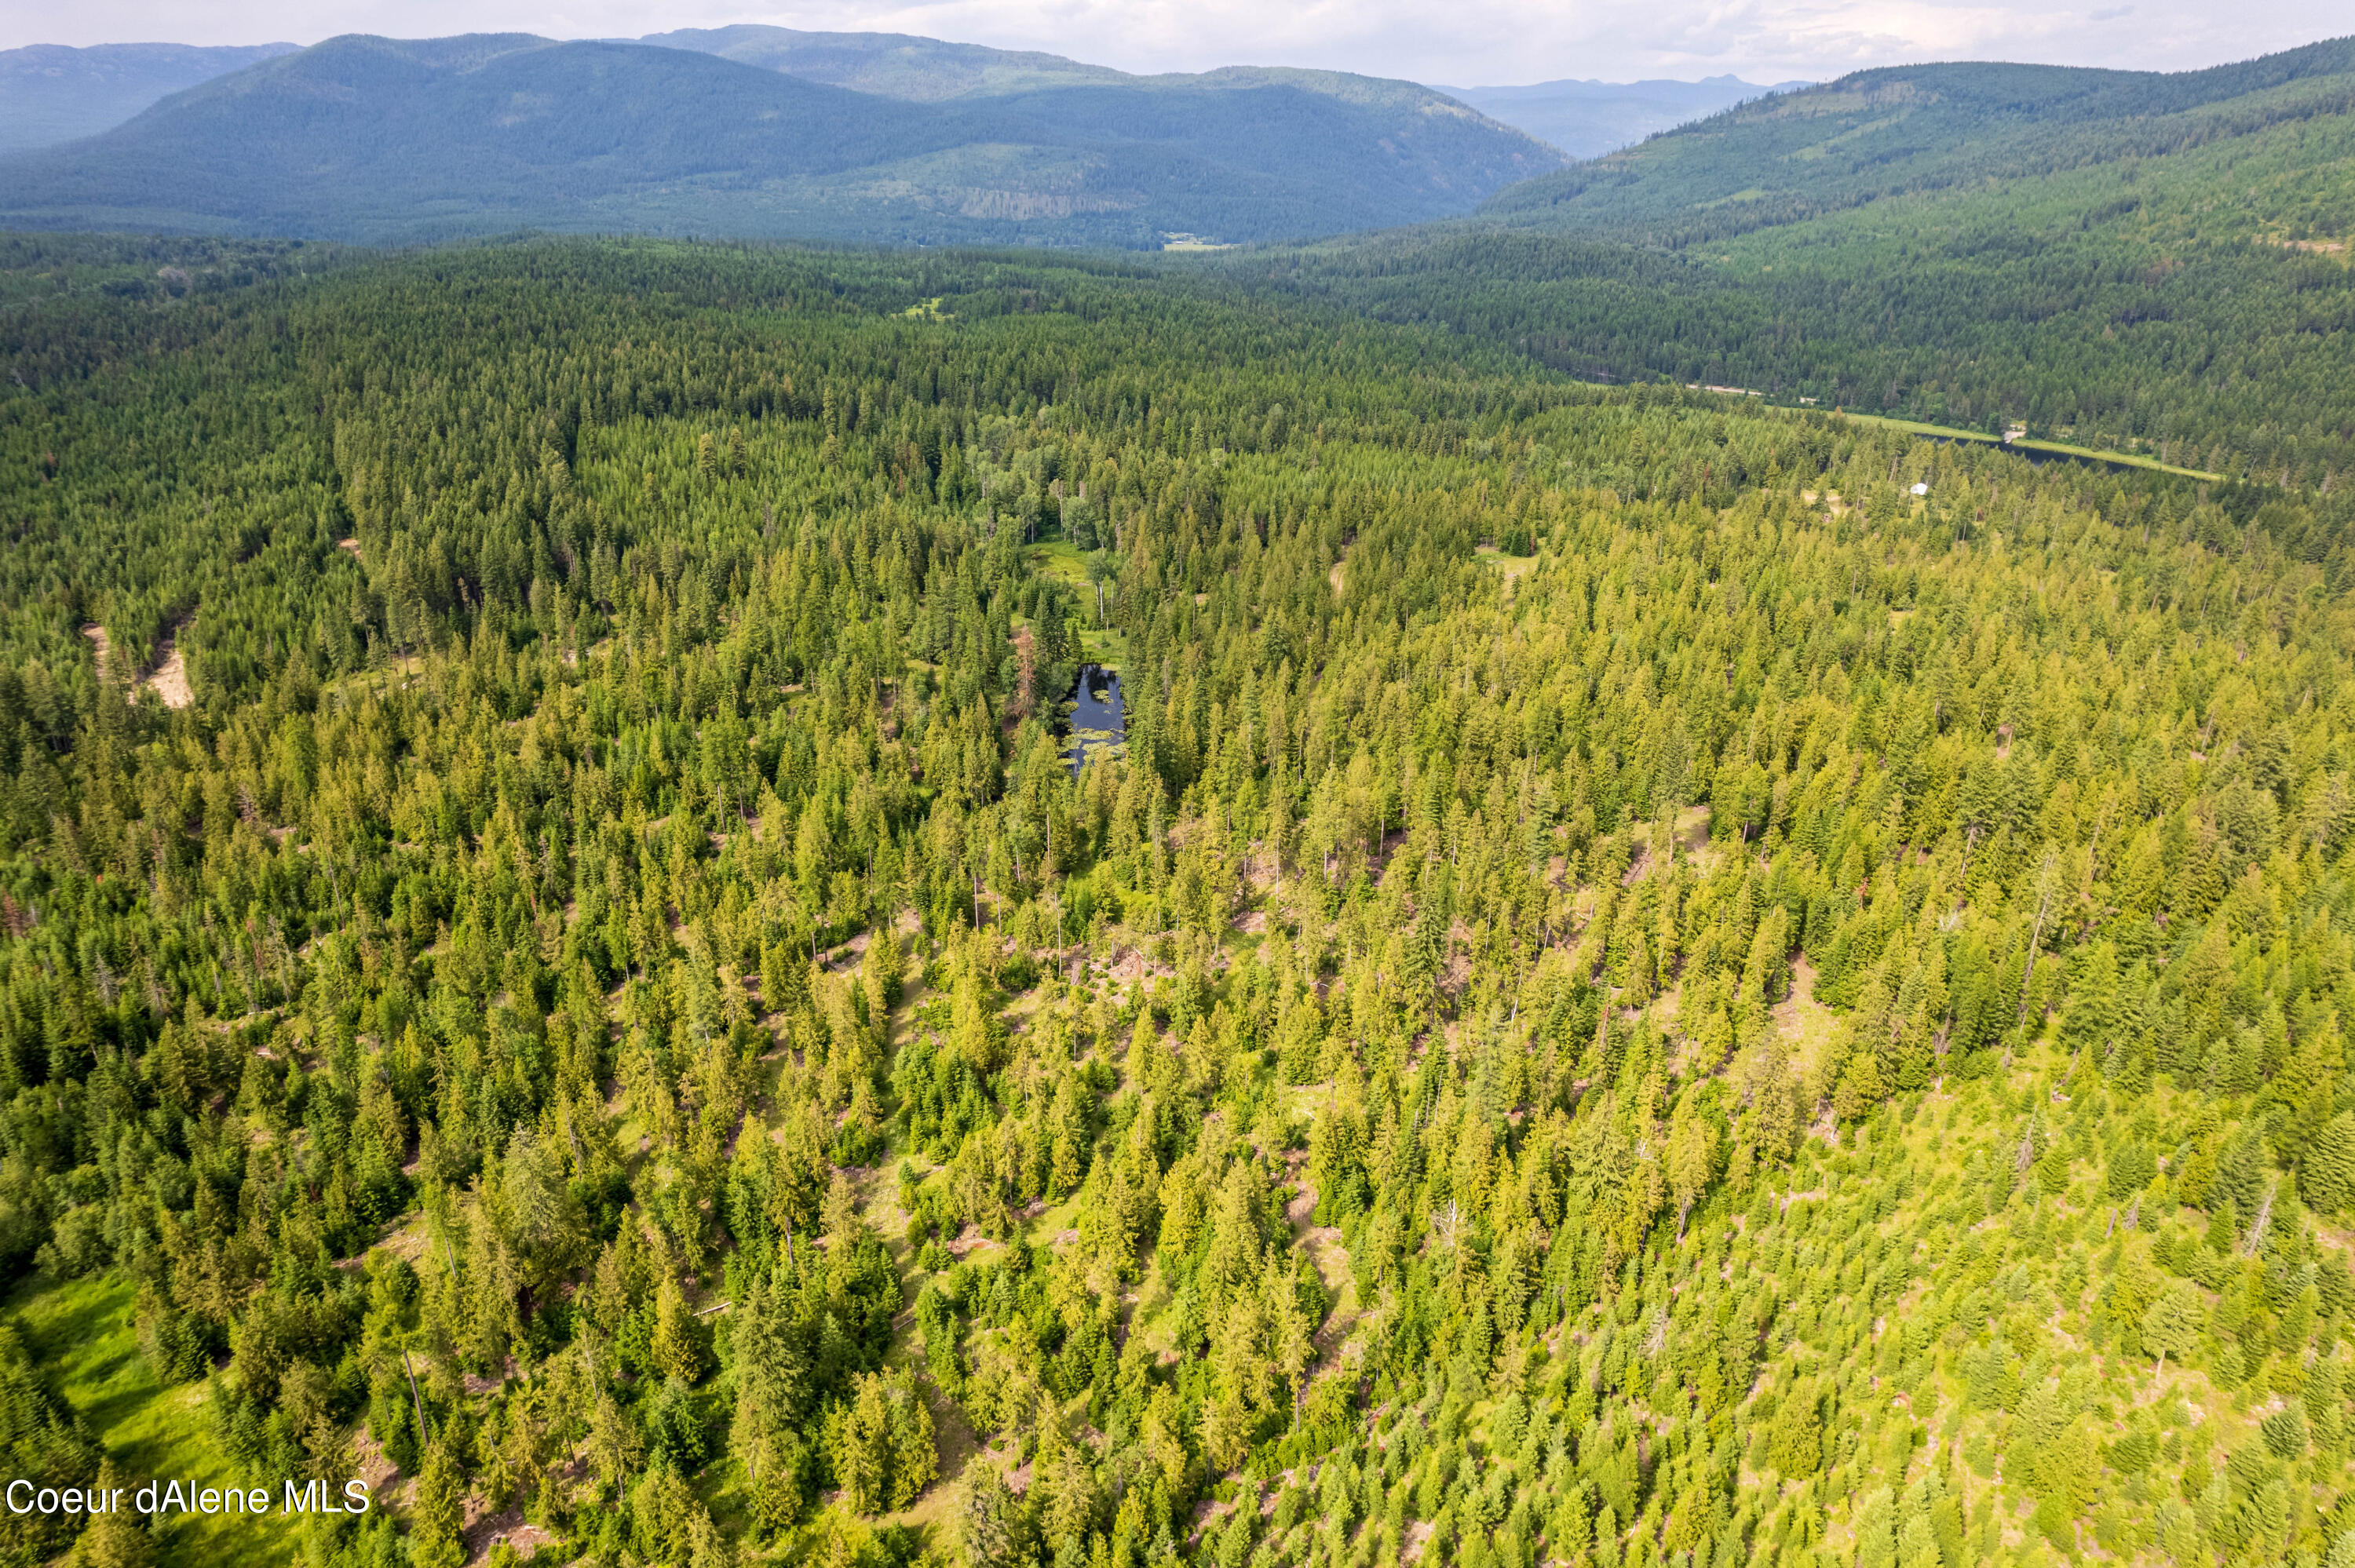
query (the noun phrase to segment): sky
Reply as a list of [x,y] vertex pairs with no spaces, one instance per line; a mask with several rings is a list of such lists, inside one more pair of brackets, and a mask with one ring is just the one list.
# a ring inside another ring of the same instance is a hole
[[2172,70],[2223,63],[2355,30],[2355,13],[2337,13],[2340,0],[822,0],[783,7],[728,0],[0,0],[0,46],[164,41],[206,44],[312,41],[347,31],[415,37],[506,29],[560,37],[633,37],[670,28],[756,22],[815,30],[902,32],[1004,48],[1040,49],[1133,71],[1194,70],[1229,64],[1314,66],[1468,87],[1575,78],[1623,80],[1735,74],[1757,82],[1828,79],[1857,68],[1933,59],[1992,58]]

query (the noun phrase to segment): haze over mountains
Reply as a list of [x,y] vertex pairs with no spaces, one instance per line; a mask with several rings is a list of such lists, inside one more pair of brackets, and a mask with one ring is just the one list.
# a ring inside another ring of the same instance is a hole
[[[820,37],[741,27],[671,37],[688,48],[486,35],[416,42],[350,36],[253,66],[167,98],[112,132],[0,164],[0,221],[16,226],[279,233],[406,242],[531,227],[907,242],[1007,241],[1151,246],[1176,233],[1237,240],[1313,236],[1465,213],[1498,188],[1561,165],[1557,150],[1420,85],[1327,72],[1238,68],[1193,76],[1129,77],[1044,58],[879,35]],[[798,57],[818,79],[773,69]]]
[[[1173,234],[1224,241],[1301,238],[1463,214],[1502,186],[1774,90],[1733,79],[1439,90],[1334,72],[1235,68],[1195,75],[1138,76],[1064,58],[907,36],[738,26],[567,45],[522,35],[410,42],[345,37],[304,51],[291,43],[211,49],[175,45],[39,46],[0,53],[0,154],[36,154],[0,172],[5,222],[25,226],[133,228],[412,240],[527,226],[931,242],[1005,240],[1153,246]],[[730,70],[675,58],[681,52],[727,63]]]
[[294,51],[300,47],[290,43],[205,48],[169,43],[135,43],[83,48],[41,45],[0,51],[0,154],[32,148],[96,134],[127,120],[163,97],[261,60]]
[[1591,159],[1751,100],[1811,85],[1802,80],[1764,86],[1725,74],[1696,81],[1657,79],[1621,83],[1571,79],[1527,85],[1440,89],[1482,112],[1546,141],[1576,159]]
[[[817,33],[754,25],[648,35],[639,42],[706,52],[830,85],[922,101],[1064,86],[1106,86],[1178,79],[1138,77],[1049,54],[1007,51],[904,35]],[[1625,83],[1567,79],[1531,84],[1466,88],[1430,85],[1496,121],[1550,143],[1573,158],[1592,158],[1749,100],[1809,84],[1799,81],[1763,87],[1727,74],[1695,82],[1658,79]]]
[[[922,102],[1058,87],[1128,85],[1138,77],[1050,54],[1006,50],[899,34],[815,32],[741,25],[645,35],[634,43],[705,53],[826,85]],[[0,154],[50,145],[111,130],[169,94],[301,47],[278,43],[247,47],[206,48],[173,44],[123,44],[79,48],[43,44],[0,52]],[[1727,75],[1695,82],[1660,79],[1624,83],[1585,80],[1435,90],[1578,158],[1593,157],[1748,99],[1806,84],[1761,86]]]
[[[1254,68],[1142,77],[1065,58],[906,36],[733,26],[595,43],[496,34],[410,42],[351,35],[306,48],[21,50],[0,56],[0,79],[34,84],[0,108],[0,134],[21,146],[77,95],[84,121],[161,82],[220,71],[86,139],[0,156],[0,226],[261,234],[404,243],[532,228],[931,244],[1014,243],[1156,248],[1167,243],[1301,240],[1453,220],[1677,249],[1882,202],[2158,157],[2294,122],[2321,137],[2294,155],[2297,238],[2350,228],[2334,157],[2355,102],[2355,41],[2341,40],[2206,70],[2167,74],[1980,62],[1864,70],[1826,84],[1561,82],[1447,90],[1345,73]],[[1702,112],[1705,116],[1584,163],[1569,158]]]
[[741,25],[714,28],[690,28],[645,36],[636,43],[705,53],[817,83],[925,103],[1062,87],[1107,87],[1132,84],[1141,79],[1125,72],[1040,52],[1015,51],[901,34],[816,32],[755,25]]

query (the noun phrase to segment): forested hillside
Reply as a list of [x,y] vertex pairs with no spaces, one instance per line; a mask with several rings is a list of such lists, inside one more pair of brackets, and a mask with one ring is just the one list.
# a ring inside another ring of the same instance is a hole
[[44,44],[0,51],[0,153],[39,146],[96,133],[127,119],[163,96],[296,48],[290,44],[205,48],[171,44],[124,44],[78,48]]
[[404,242],[533,228],[1148,249],[1252,240],[1220,256],[1169,259],[1220,287],[1296,296],[1343,313],[1443,331],[1451,356],[1469,343],[1583,379],[1734,387],[1773,400],[2045,439],[2323,495],[2345,482],[2354,427],[2355,43],[2341,39],[2204,71],[2162,74],[1975,63],[1887,69],[1756,101],[1601,159],[1558,170],[1553,150],[1412,83],[1292,69],[1135,78],[1062,59],[911,38],[740,26],[602,45],[507,37],[432,40],[337,39],[179,94],[102,138],[0,161],[0,215],[15,224]]
[[1694,382],[1991,431],[2007,428],[2316,489],[2345,482],[2355,410],[2341,367],[2355,348],[2355,44],[2344,39],[2227,68],[2169,75],[1972,64],[1880,70],[1751,103],[1603,159],[1508,189],[1488,204],[1487,229],[1445,228],[1351,239],[1306,255],[1245,259],[1236,267],[1391,319],[1443,323],[1583,376]]
[[1522,185],[1493,200],[1490,210],[1569,231],[1671,244],[1718,238],[1902,195],[2044,175],[2127,158],[2161,156],[2279,124],[2340,119],[2355,107],[2355,38],[2341,38],[2212,69],[2168,74],[1978,61],[1882,69],[1745,103],[1625,153]]
[[[357,1520],[0,1524],[8,1559],[456,1566],[544,1552],[601,1563],[1587,1565],[2348,1563],[2355,1131],[2350,498],[2055,468],[1659,388],[1578,387],[1478,343],[1233,289],[1028,260],[550,242],[297,268],[286,253],[185,256],[186,291],[21,291],[0,323],[0,1256],[21,1279],[0,1344],[0,1423],[23,1470],[73,1482],[171,1453],[205,1478],[365,1477],[380,1505]],[[1127,733],[1073,775],[1055,732],[1082,659],[1118,667]],[[115,241],[23,241],[16,266],[105,280],[169,264]]]
[[893,98],[929,102],[965,97],[1058,87],[1117,85],[1136,80],[1124,72],[1050,54],[997,48],[899,34],[813,32],[762,25],[735,25],[713,28],[687,28],[642,37],[640,43],[708,53],[805,79]]
[[734,33],[680,48],[504,34],[418,40],[343,36],[174,95],[102,136],[0,160],[0,217],[14,227],[236,234],[399,243],[532,228],[881,241],[1082,244],[1155,249],[1177,233],[1225,240],[1292,239],[1467,213],[1497,188],[1561,165],[1559,152],[1423,87],[1331,72],[1241,69],[1140,79],[1106,71],[991,70],[995,91],[953,96],[922,86],[965,59],[955,48],[804,77]]

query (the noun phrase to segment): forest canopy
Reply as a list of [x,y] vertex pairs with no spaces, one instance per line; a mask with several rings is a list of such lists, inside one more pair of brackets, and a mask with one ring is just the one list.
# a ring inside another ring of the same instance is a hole
[[[2349,1561],[2355,1113],[2343,1024],[2355,1001],[2355,622],[2348,493],[2059,465],[1662,387],[1582,386],[1497,343],[1228,281],[1050,260],[543,241],[383,258],[254,242],[17,239],[0,339],[0,1432],[17,1474],[365,1478],[380,1506],[261,1534],[186,1519],[0,1532],[7,1563],[235,1561],[432,1568],[547,1552],[603,1565],[1650,1564]],[[1083,665],[1117,672],[1124,729],[1074,768],[1062,734]]]
[[1223,270],[1387,319],[1437,324],[1582,377],[1731,386],[1795,406],[1841,407],[1999,435],[2006,429],[2319,492],[2346,482],[2355,410],[2342,369],[2355,345],[2355,40],[2340,38],[2206,70],[2164,73],[1962,62],[1875,69],[1746,103],[1604,157],[1507,187],[1472,221],[1342,238],[1295,251],[1240,253]]

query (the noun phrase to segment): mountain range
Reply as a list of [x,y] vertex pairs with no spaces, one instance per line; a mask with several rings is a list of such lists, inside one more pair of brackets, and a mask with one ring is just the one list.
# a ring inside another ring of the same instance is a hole
[[[0,80],[35,85],[0,106],[0,133],[21,141],[76,80],[90,82],[84,118],[158,83],[217,70],[93,136],[0,156],[0,227],[280,235],[403,244],[532,228],[918,244],[1036,243],[1138,249],[1401,233],[1381,266],[1451,268],[1452,235],[1517,231],[1635,246],[1653,258],[1811,226],[1865,210],[1925,223],[1920,254],[1979,268],[2023,223],[2005,203],[2053,201],[2079,228],[2169,209],[2182,227],[2188,179],[2211,215],[2232,207],[2237,231],[2304,247],[2339,244],[2354,224],[2345,149],[2355,129],[2355,38],[2202,70],[2165,74],[1978,61],[1863,70],[1824,84],[1567,82],[1447,90],[1340,72],[1252,68],[1141,77],[1066,58],[905,36],[743,26],[596,43],[493,34],[412,42],[351,35],[305,48],[20,50],[0,57]],[[1887,238],[1833,228],[1738,284],[1787,296],[1794,275],[1883,269]],[[2264,139],[2260,184],[2189,156]],[[2040,196],[2038,182],[2107,170],[2105,196]],[[1926,202],[2003,231],[1959,243]],[[1635,143],[1579,162],[1566,154],[1634,137]],[[2145,163],[2168,177],[2136,185]]]
[[[750,25],[658,33],[626,42],[705,53],[807,80],[886,97],[925,102],[1070,86],[1122,87],[1141,79],[1124,72],[1040,52],[1012,51],[900,34],[816,32]],[[123,44],[78,48],[42,44],[0,53],[0,154],[97,135],[125,122],[165,96],[274,56],[296,52],[300,45],[275,43],[239,48],[199,48],[173,44]],[[1763,87],[1727,74],[1696,82],[1657,79],[1624,83],[1568,79],[1518,86],[1434,87],[1499,122],[1529,133],[1574,158],[1592,158],[1750,99],[1806,85],[1795,82]]]
[[1461,215],[1500,188],[1565,164],[1558,150],[1418,84],[1323,71],[1237,68],[1194,75],[1132,77],[1068,61],[885,35],[817,35],[742,26],[617,44],[492,34],[414,42],[351,35],[256,63],[172,95],[100,135],[0,160],[0,225],[282,234],[407,243],[520,228],[622,230],[928,244],[1007,241],[1153,247],[1174,238],[1234,241],[1305,237]]
[[701,52],[799,79],[894,99],[927,102],[1071,87],[1118,87],[1146,79],[1170,81],[1168,77],[1147,79],[1047,53],[1008,50],[903,34],[816,32],[759,25],[739,25],[709,29],[691,28],[645,36],[634,41],[644,45]]
[[299,46],[283,42],[244,47],[204,48],[165,43],[137,43],[81,48],[39,45],[0,51],[0,154],[97,134],[126,121],[162,98],[267,58],[297,51]]

